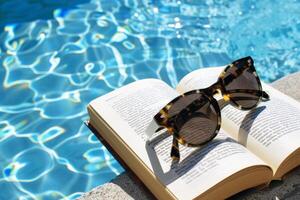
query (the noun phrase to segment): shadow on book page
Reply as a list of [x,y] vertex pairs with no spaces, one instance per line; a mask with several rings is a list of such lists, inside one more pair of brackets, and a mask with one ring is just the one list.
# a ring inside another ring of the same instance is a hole
[[172,138],[169,134],[165,132],[154,139],[147,142],[145,146],[154,174],[161,179],[162,182],[167,185],[172,182],[179,178],[186,176],[186,181],[188,182],[189,173],[195,173],[195,169],[199,174],[204,173],[211,168],[217,165],[218,160],[218,156],[222,156],[218,150],[224,150],[228,143],[236,143],[235,141],[221,133],[214,140],[207,144],[200,147],[188,147],[181,145],[179,146],[181,154],[181,158],[179,162],[174,162],[170,156],[170,152],[172,144]]
[[[220,164],[222,160],[235,154],[244,153],[245,149],[240,144],[221,129],[217,137],[207,144],[200,147],[187,147],[179,144],[179,146],[181,157],[180,161],[174,162],[170,156],[172,144],[172,136],[165,131],[162,131],[149,141],[147,141],[145,146],[154,174],[158,177],[167,185],[167,184],[171,183],[179,178],[183,178],[187,184],[197,175],[198,177],[204,174]],[[265,106],[260,106],[249,112],[242,120],[241,128],[249,131],[253,123],[257,117],[265,108]],[[244,130],[245,134],[243,138],[238,139],[247,139],[247,135]]]
[[239,129],[238,140],[239,143],[244,145],[247,144],[247,140],[252,126],[254,122],[257,118],[266,108],[266,106],[260,106],[258,107],[257,107],[248,112],[242,121]]

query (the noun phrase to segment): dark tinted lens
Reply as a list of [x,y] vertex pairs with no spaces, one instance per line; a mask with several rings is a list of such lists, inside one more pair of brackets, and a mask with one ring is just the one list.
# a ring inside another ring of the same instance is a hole
[[[225,88],[225,89],[230,96],[231,100],[232,100],[239,105],[246,109],[251,108],[256,105],[260,98],[260,86],[254,74],[254,69],[248,66],[248,62],[245,63],[241,63],[234,65],[227,70],[224,77],[223,81]],[[253,93],[250,92],[252,91]]]
[[179,135],[185,142],[189,144],[196,145],[203,143],[212,139],[218,125],[218,115],[216,111],[210,102],[208,98],[201,94],[195,93],[194,94],[186,95],[174,103],[168,113],[177,113],[176,123],[175,123],[178,130]]
[[189,105],[190,105],[198,99],[202,97],[202,94],[200,93],[193,93],[181,97],[175,102],[173,104],[170,109],[169,108],[168,115],[169,117],[173,117],[173,116],[178,114],[183,110]]

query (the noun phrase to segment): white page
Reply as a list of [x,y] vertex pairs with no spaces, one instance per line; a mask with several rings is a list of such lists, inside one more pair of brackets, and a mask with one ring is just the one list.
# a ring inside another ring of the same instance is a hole
[[[255,111],[259,112],[254,121],[250,119],[245,119],[246,115],[250,112],[246,111],[241,111],[231,105],[227,105],[221,112],[222,120],[222,127],[237,141],[245,146],[255,154],[271,165],[275,172],[284,159],[294,151],[300,147],[300,103],[268,85],[263,83],[263,88],[270,96],[270,101],[260,103],[256,109],[251,111],[252,113],[251,117],[255,116]],[[182,92],[208,87],[216,82],[224,67],[216,67],[212,68],[206,68],[197,70],[185,76],[178,85],[177,89]],[[246,127],[249,131],[242,130]]]
[[210,86],[214,83],[217,82],[218,78],[222,71],[223,71],[224,67],[210,67],[208,68],[204,68],[196,70],[188,74],[184,77],[181,80],[177,86],[176,90],[182,93],[192,90],[197,89],[202,89]]
[[149,144],[145,142],[146,136],[144,132],[158,110],[179,94],[162,81],[151,79],[135,82],[94,100],[90,104],[94,109],[115,131],[141,159],[145,164],[168,188],[173,193],[180,199],[192,199],[204,192],[229,176],[245,168],[255,165],[264,165],[265,163],[252,154],[245,148],[235,142],[222,130],[217,138],[206,146],[200,149],[194,148],[180,147],[181,151],[181,159],[179,165],[172,165],[170,157],[171,143],[171,137],[160,139],[164,136],[159,136]]
[[274,173],[280,165],[289,155],[300,147],[300,104],[293,99],[276,90],[268,85],[264,84],[263,87],[270,96],[270,100],[266,102],[261,102],[256,108],[251,111],[241,111],[231,106],[225,107],[222,111],[224,119],[222,124],[225,129],[231,129],[232,136],[240,143],[246,146],[250,150],[260,157],[265,161],[272,166]]

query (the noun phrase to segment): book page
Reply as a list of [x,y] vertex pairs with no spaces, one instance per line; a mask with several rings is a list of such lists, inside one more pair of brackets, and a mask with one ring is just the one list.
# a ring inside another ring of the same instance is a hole
[[179,95],[175,90],[168,85],[162,81],[155,79],[144,79],[127,85],[123,87],[98,98],[92,101],[90,105],[95,108],[99,108],[99,111],[102,111],[104,107],[110,109],[111,113],[99,113],[106,121],[110,120],[103,117],[109,117],[110,119],[113,114],[119,115],[115,118],[112,118],[113,121],[121,124],[125,127],[129,127],[131,132],[135,132],[133,137],[137,137],[145,143],[148,137],[145,133],[147,126],[152,120],[155,114],[157,114],[161,108],[162,108],[173,99]]
[[163,106],[179,94],[176,91],[160,80],[149,79],[135,82],[96,99],[89,104],[109,125],[156,176],[174,194],[180,199],[192,199],[199,195],[231,175],[243,169],[253,166],[266,166],[263,161],[248,151],[248,150],[231,139],[223,129],[216,139],[201,148],[196,148],[180,146],[181,159],[179,163],[173,163],[170,157],[170,153],[172,142],[172,136],[165,133],[156,136],[151,141],[147,140],[146,133],[147,128],[151,123],[153,117],[159,110]]
[[222,67],[212,67],[199,69],[192,72],[183,77],[180,81],[176,88],[177,91],[181,93],[184,93],[188,91],[198,89],[202,89],[211,86],[213,83],[217,82],[219,76],[222,72],[225,67],[226,66]]
[[231,135],[240,143],[242,144],[272,166],[274,173],[280,165],[288,156],[299,148],[300,148],[300,103],[271,87],[263,83],[263,88],[270,96],[270,101],[262,102],[255,108],[250,111],[241,111],[231,106],[226,106],[222,111],[223,121],[222,125],[226,130],[230,130]]
[[[242,111],[230,105],[225,106],[221,111],[222,122],[222,126],[234,139],[248,148],[253,153],[261,158],[271,166],[275,173],[283,160],[300,147],[300,103],[266,84],[262,83],[264,89],[270,96],[270,100],[266,102],[261,102],[258,107],[250,111]],[[217,81],[217,78],[225,67],[215,67],[213,68],[206,68],[197,70],[185,76],[178,85],[177,90],[183,92],[208,87]]]

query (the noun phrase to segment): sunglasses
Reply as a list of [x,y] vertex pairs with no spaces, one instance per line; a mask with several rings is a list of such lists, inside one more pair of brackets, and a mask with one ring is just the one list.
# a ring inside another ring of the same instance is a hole
[[154,116],[154,120],[159,127],[155,132],[159,131],[166,128],[168,133],[173,135],[173,142],[171,152],[171,158],[179,160],[180,156],[178,143],[191,147],[198,147],[207,143],[215,138],[221,126],[221,118],[220,107],[213,95],[221,94],[224,102],[226,102],[241,110],[249,110],[256,107],[260,101],[269,99],[269,95],[265,92],[262,89],[261,83],[253,64],[253,60],[250,56],[248,57],[242,58],[233,62],[225,68],[218,78],[217,82],[207,88],[194,90],[187,92],[175,98],[165,106]]

